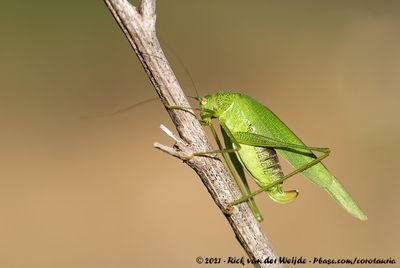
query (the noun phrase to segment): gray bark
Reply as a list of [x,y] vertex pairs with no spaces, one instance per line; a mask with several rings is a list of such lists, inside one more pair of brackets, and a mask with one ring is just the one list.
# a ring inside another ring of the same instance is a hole
[[[156,0],[142,0],[139,7],[135,7],[126,0],[105,0],[106,4],[117,22],[123,31],[143,66],[150,80],[162,101],[171,106],[190,106],[161,48],[157,38],[155,25],[156,19],[155,9],[156,5]],[[229,215],[225,213],[227,205],[240,197],[240,192],[220,160],[212,157],[195,157],[189,160],[185,161],[199,176],[215,202],[226,217],[240,243],[250,258],[254,260],[278,259],[261,227],[251,212],[246,203],[235,206],[233,214]],[[211,147],[201,125],[192,112],[174,109],[166,109],[169,114],[180,136],[176,136],[162,125],[162,129],[176,142],[173,148],[156,143],[155,147],[176,157],[183,159],[194,152],[201,152],[210,151]],[[281,267],[279,263],[270,265],[259,262],[255,267]]]

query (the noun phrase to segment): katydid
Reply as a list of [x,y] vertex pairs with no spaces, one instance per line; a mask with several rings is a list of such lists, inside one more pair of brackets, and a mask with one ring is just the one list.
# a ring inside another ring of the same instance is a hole
[[[218,118],[227,148],[222,149],[219,141],[217,140],[220,150],[209,152],[194,153],[193,156],[199,156],[214,153],[228,153],[237,171],[242,179],[244,167],[255,181],[261,188],[253,194],[246,194],[241,198],[230,204],[229,209],[242,202],[249,202],[255,195],[265,191],[272,200],[281,203],[289,202],[297,197],[298,191],[283,191],[281,182],[300,172],[310,180],[323,188],[349,213],[360,220],[366,220],[367,216],[362,211],[340,183],[320,161],[328,156],[330,151],[328,148],[312,147],[307,146],[270,110],[250,97],[238,93],[220,92],[199,99],[202,122],[212,128],[211,119]],[[277,154],[287,160],[296,170],[284,177]],[[319,158],[312,151],[324,153]],[[178,107],[171,106],[168,108],[186,109],[183,107]],[[253,212],[257,210],[254,203]],[[213,129],[213,134],[217,137]]]
[[[199,108],[173,106],[165,105],[167,108],[184,110],[189,109],[201,111],[201,122],[210,127],[220,150],[194,153],[193,156],[208,155],[214,153],[222,153],[226,163],[241,191],[244,196],[228,205],[228,211],[234,206],[243,202],[247,202],[256,218],[261,221],[262,217],[253,199],[254,196],[262,192],[266,192],[272,200],[281,203],[288,203],[297,197],[298,191],[283,191],[282,186],[283,181],[298,173],[302,174],[313,182],[326,190],[348,213],[361,220],[367,220],[367,216],[362,211],[340,183],[320,161],[330,154],[329,148],[311,147],[307,146],[268,108],[248,96],[237,93],[221,92],[201,98],[196,97],[200,103]],[[219,120],[226,148],[222,148],[221,143],[211,123],[214,118]],[[296,170],[285,176],[279,162],[278,155],[287,160]],[[251,193],[245,176],[243,166],[261,188],[255,192]],[[149,101],[147,100],[111,114],[116,114],[127,110]],[[185,66],[176,56],[194,84],[193,80]],[[312,151],[324,153],[319,158]],[[243,189],[237,176],[239,176],[246,189]],[[228,159],[226,153],[228,153],[231,163]]]

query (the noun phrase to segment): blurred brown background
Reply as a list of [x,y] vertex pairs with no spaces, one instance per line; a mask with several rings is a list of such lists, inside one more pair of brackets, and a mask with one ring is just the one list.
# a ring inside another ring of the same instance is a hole
[[[40,1],[8,1],[2,4],[0,15],[0,120],[1,124],[0,155],[0,268],[127,267],[202,267],[195,262],[196,256],[209,257],[245,256],[229,226],[198,178],[185,164],[152,148],[153,141],[173,144],[158,128],[161,123],[172,126],[160,102],[154,102],[117,116],[92,120],[80,120],[80,116],[112,112],[156,95],[125,38],[102,1]],[[286,188],[300,189],[300,197],[289,205],[278,205],[263,195],[257,198],[265,218],[262,225],[279,255],[336,258],[396,258],[399,263],[399,173],[397,169],[400,149],[399,101],[400,97],[400,2],[387,0],[363,1],[190,1],[158,1],[158,35],[180,56],[190,71],[202,95],[222,90],[237,91],[252,96],[269,107],[309,145],[330,147],[333,153],[325,162],[346,187],[369,217],[368,221],[360,222],[345,212],[322,190],[300,176],[288,182]],[[171,62],[188,96],[195,94],[188,76],[171,55]]]

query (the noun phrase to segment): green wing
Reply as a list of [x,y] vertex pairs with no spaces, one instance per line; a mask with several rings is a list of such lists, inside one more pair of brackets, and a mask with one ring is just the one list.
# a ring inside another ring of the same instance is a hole
[[[297,169],[316,158],[316,157],[309,148],[302,149],[297,146],[306,146],[275,114],[266,107],[247,96],[243,96],[250,105],[246,105],[248,110],[252,110],[248,113],[258,115],[250,121],[252,124],[258,135],[266,137],[269,141],[270,144],[272,139],[277,142],[280,142],[287,145],[291,144],[295,145],[276,149],[279,155],[286,159],[293,167]],[[338,203],[352,215],[361,220],[366,220],[367,216],[362,211],[340,183],[328,170],[321,162],[303,172],[303,175],[326,190]],[[237,141],[240,143],[247,144],[242,141]]]

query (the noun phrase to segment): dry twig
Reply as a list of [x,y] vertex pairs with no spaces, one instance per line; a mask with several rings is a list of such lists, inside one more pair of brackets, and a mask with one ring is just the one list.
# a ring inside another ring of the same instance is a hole
[[[105,0],[106,4],[127,38],[143,66],[159,96],[164,103],[173,106],[190,106],[161,48],[157,38],[155,26],[156,18],[155,10],[156,0],[142,0],[138,8],[134,7],[126,0]],[[173,109],[167,109],[180,137],[175,136],[170,130],[162,126],[163,131],[176,142],[173,148],[156,143],[155,147],[176,157],[183,159],[195,152],[211,151],[211,148],[200,124],[192,113],[185,111]],[[252,214],[246,203],[236,205],[232,215],[226,216],[237,238],[251,259],[261,261],[277,258],[266,236],[263,232],[259,224]],[[209,157],[196,157],[185,162],[199,175],[218,207],[224,212],[227,205],[240,197],[240,193],[222,163],[217,159]],[[263,263],[257,263],[255,267],[280,267],[279,264],[268,265]]]

